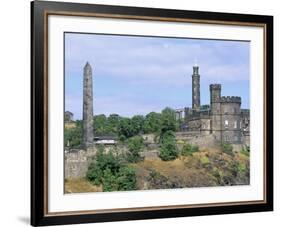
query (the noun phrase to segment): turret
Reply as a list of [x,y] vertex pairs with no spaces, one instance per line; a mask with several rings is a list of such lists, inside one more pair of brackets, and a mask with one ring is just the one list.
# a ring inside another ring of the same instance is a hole
[[192,106],[193,110],[198,111],[200,110],[200,79],[199,70],[199,66],[195,65],[194,67],[193,65],[192,83]]
[[220,113],[220,109],[221,93],[221,85],[219,84],[211,84],[210,87],[210,103],[211,107],[210,107],[212,115],[213,114],[218,114]]

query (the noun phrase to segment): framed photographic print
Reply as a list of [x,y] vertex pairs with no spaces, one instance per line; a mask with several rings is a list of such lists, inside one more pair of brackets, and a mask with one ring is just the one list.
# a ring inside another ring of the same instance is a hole
[[273,16],[236,14],[117,6],[35,1],[31,4],[31,56],[31,120],[31,224],[35,226],[175,217],[246,212],[273,211]]

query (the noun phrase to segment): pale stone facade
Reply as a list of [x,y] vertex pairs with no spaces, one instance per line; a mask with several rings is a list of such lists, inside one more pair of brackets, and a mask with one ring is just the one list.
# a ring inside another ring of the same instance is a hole
[[212,135],[219,142],[225,142],[233,144],[242,144],[249,145],[250,129],[250,111],[247,109],[241,109],[241,97],[235,96],[221,96],[221,84],[210,84],[210,104],[209,108],[200,109],[200,80],[199,69],[198,65],[193,67],[192,84],[192,108],[184,107],[185,113],[177,116],[184,116],[184,122],[181,128],[184,131],[192,132],[196,134],[200,134],[201,136]]

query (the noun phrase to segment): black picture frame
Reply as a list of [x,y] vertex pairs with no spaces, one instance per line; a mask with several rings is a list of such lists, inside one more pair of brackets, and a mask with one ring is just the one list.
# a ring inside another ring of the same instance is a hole
[[[33,226],[83,223],[117,221],[144,219],[165,218],[221,214],[267,211],[273,211],[273,16],[207,12],[164,9],[131,7],[88,4],[35,1],[31,3],[31,130],[31,223]],[[264,171],[266,179],[264,187],[266,191],[264,201],[260,203],[234,204],[231,205],[225,204],[214,206],[174,207],[167,207],[164,209],[136,209],[128,211],[100,212],[71,212],[50,214],[48,211],[46,193],[48,184],[47,177],[47,169],[48,161],[46,153],[48,149],[47,137],[48,131],[48,100],[47,53],[48,43],[46,39],[47,25],[46,18],[50,15],[64,15],[91,16],[91,14],[98,14],[103,17],[126,18],[167,21],[172,20],[183,21],[190,20],[196,23],[203,22],[217,24],[237,24],[242,23],[250,26],[253,24],[260,24],[264,26],[265,30],[265,45],[264,49],[265,55],[265,92],[264,96],[265,104],[265,124],[264,128],[265,140],[265,167]]]

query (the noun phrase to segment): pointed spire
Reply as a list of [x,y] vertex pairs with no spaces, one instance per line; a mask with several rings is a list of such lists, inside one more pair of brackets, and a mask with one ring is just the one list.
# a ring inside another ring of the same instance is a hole
[[91,66],[88,61],[87,61],[84,67],[85,68],[91,68]]

